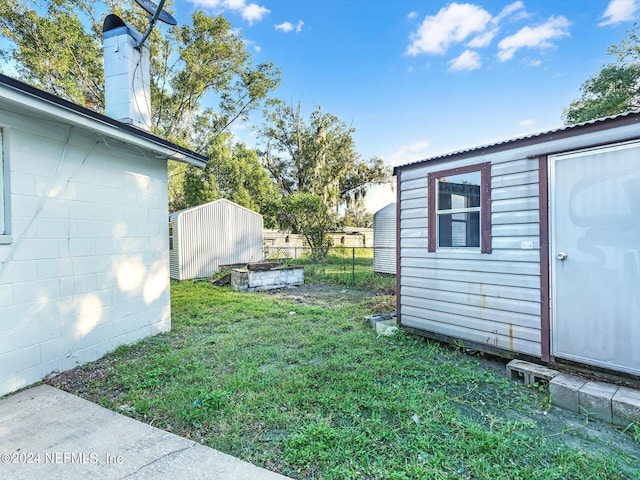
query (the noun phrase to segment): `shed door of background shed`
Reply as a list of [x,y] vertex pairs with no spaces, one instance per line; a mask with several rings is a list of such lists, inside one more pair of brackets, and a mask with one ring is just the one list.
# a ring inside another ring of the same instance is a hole
[[549,157],[551,242],[550,254],[552,323],[551,334],[551,348],[554,356],[628,373],[640,374],[640,143],[634,142]]

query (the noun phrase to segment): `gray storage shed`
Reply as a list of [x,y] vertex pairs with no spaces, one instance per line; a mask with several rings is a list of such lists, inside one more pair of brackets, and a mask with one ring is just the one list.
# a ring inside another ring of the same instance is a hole
[[395,168],[399,218],[397,224],[399,255],[397,310],[400,323],[414,332],[441,340],[466,343],[473,348],[538,359],[551,363],[572,363],[640,376],[640,227],[640,112],[638,111],[437,157]]
[[263,220],[261,215],[225,199],[221,199],[205,204],[172,213],[169,218],[170,276],[174,279],[181,280],[207,277],[219,271],[220,265],[260,261],[263,257]]
[[381,273],[396,274],[396,215],[397,203],[392,203],[379,210],[374,214],[373,226],[374,234],[374,254],[373,269],[375,273]]

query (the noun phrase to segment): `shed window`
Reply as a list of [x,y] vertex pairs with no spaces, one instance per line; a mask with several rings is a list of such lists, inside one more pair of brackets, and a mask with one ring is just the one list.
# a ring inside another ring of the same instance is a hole
[[173,224],[171,223],[170,222],[168,226],[169,228],[169,249],[172,250],[173,250],[174,246],[173,241]]
[[437,172],[429,173],[429,251],[434,251],[442,249],[466,249],[490,254],[491,248],[490,221],[490,165],[484,164]]

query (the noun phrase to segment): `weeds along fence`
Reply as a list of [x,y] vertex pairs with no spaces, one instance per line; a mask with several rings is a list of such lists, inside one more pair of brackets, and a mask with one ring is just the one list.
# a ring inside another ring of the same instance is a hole
[[[300,246],[264,246],[264,259],[286,265],[301,265],[305,267],[305,282],[312,283],[328,283],[351,286],[378,289],[386,291],[395,290],[395,247],[357,247],[335,246],[318,249]],[[376,267],[374,272],[374,259]]]

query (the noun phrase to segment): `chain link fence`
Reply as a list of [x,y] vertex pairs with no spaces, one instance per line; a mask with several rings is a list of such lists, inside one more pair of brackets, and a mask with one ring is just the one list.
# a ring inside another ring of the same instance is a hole
[[356,287],[377,288],[387,290],[395,288],[395,265],[396,249],[392,247],[357,247],[335,246],[316,249],[310,247],[296,246],[264,246],[264,260],[287,265],[303,265],[305,269],[305,283],[331,283]]

